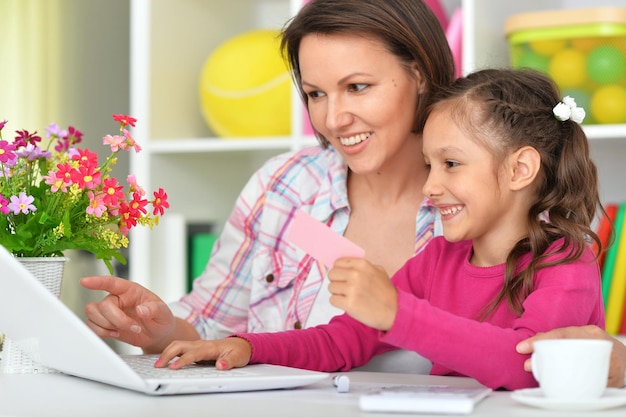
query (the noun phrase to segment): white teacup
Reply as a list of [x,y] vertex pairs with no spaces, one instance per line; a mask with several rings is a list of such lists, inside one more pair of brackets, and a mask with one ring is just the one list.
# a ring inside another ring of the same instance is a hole
[[566,400],[577,400],[592,399],[601,397],[606,389],[612,346],[612,342],[607,340],[591,339],[551,339],[537,341],[533,343],[534,352],[531,359],[533,375],[538,382],[543,393],[547,398]]

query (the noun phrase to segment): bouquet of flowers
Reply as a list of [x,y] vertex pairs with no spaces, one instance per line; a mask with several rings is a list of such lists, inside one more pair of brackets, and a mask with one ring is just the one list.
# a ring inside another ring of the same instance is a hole
[[101,165],[98,161],[98,154],[75,146],[82,141],[83,133],[71,126],[64,130],[54,123],[46,128],[45,142],[36,132],[31,133],[25,130],[18,130],[12,143],[3,139],[2,131],[8,121],[0,121],[0,242],[9,252],[19,257],[45,257],[62,256],[65,250],[76,249],[92,253],[104,261],[110,272],[113,273],[113,258],[125,265],[126,260],[119,250],[128,246],[128,231],[138,225],[153,227],[169,205],[165,191],[161,188],[153,193],[153,199],[148,199],[133,175],[128,176],[126,185],[122,185],[110,172],[117,161],[117,154],[122,151],[141,151],[128,129],[135,126],[136,119],[126,115],[113,115],[113,119],[120,124],[120,132],[116,135],[105,135],[102,144],[110,146],[111,152]]

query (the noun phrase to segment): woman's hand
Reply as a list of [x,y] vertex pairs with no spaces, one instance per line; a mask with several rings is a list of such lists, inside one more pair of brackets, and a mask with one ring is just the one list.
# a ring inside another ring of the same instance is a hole
[[[246,366],[250,360],[252,352],[252,348],[249,342],[242,338],[236,337],[229,337],[224,339],[209,341],[200,340],[194,341],[174,341],[164,349],[159,358],[155,363],[155,367],[160,368],[168,367],[171,369],[179,369],[187,365],[198,362],[215,360],[215,365],[217,369],[226,370],[233,368]],[[170,362],[175,358],[174,362]]]
[[81,279],[80,284],[87,289],[105,291],[109,293],[100,301],[87,304],[85,308],[85,313],[87,317],[87,325],[99,336],[103,338],[111,338],[143,348],[146,353],[158,353],[175,338],[192,340],[200,337],[190,324],[174,317],[167,304],[152,292],[138,284],[125,279],[108,276],[95,276]]
[[[607,334],[605,331],[594,325],[589,325],[578,327],[574,326],[570,327],[555,329],[544,333],[540,333],[519,343],[516,348],[519,353],[526,354],[531,354],[533,351],[533,342],[538,340],[551,339],[575,338],[586,339],[605,339],[613,342],[613,347],[611,355],[609,375],[607,385],[610,387],[624,387],[625,382],[626,362],[626,347],[623,343]],[[531,363],[529,359],[525,361],[524,367],[527,371],[531,371]]]
[[352,317],[366,325],[384,331],[389,330],[392,326],[397,313],[397,290],[391,282],[388,275],[382,267],[373,265],[365,259],[351,258],[340,258],[335,262],[334,266],[329,272],[328,277],[330,281],[328,288],[331,294],[330,302],[334,306],[343,310]]

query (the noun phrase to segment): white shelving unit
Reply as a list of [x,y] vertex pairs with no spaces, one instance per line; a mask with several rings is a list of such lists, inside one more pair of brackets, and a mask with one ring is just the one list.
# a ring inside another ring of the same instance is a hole
[[[295,88],[292,97],[292,135],[278,138],[221,139],[213,137],[202,117],[197,97],[198,75],[204,61],[215,47],[231,37],[248,30],[264,27],[280,28],[300,7],[301,0],[131,0],[131,114],[139,120],[134,136],[143,147],[143,152],[131,156],[131,169],[148,191],[162,186],[169,194],[171,209],[162,219],[162,224],[153,230],[138,228],[132,232],[129,259],[129,277],[152,289],[169,301],[184,293],[186,271],[184,229],[186,222],[208,221],[223,224],[239,192],[252,173],[270,156],[316,142],[303,136],[300,105]],[[486,0],[461,0],[463,11],[464,54],[463,61],[464,73],[487,66],[508,66],[508,45],[502,33],[505,18],[517,13],[550,9],[598,6],[593,0],[528,0],[521,2]],[[626,201],[626,188],[621,186],[625,172],[622,156],[626,155],[626,125],[586,127],[599,168],[603,201]],[[623,0],[604,0],[605,5],[623,6]]]
[[187,222],[212,222],[221,227],[231,210],[237,195],[253,172],[270,156],[316,142],[302,135],[302,114],[297,94],[294,89],[291,136],[236,139],[214,137],[201,115],[198,93],[199,74],[204,62],[214,49],[227,40],[246,31],[262,28],[280,28],[300,6],[301,0],[131,0],[131,115],[139,120],[133,135],[143,148],[142,152],[131,156],[130,169],[148,192],[162,186],[167,192],[171,206],[156,229],[137,228],[131,232],[131,246],[129,252],[129,278],[152,289],[169,301],[184,293],[186,278],[185,226]]

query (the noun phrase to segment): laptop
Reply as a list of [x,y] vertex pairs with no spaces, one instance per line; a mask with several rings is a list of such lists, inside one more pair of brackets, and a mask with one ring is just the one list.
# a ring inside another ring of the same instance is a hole
[[[274,365],[253,365],[228,371],[220,371],[210,364],[198,364],[178,370],[160,369],[152,367],[157,355],[119,355],[97,335],[59,299],[49,291],[12,255],[0,244],[0,330],[17,345],[28,346],[34,360],[44,366],[66,374],[152,395],[161,395],[248,391],[291,388],[308,385],[329,377],[327,373],[304,370]],[[143,365],[144,370],[136,370],[132,366]]]

